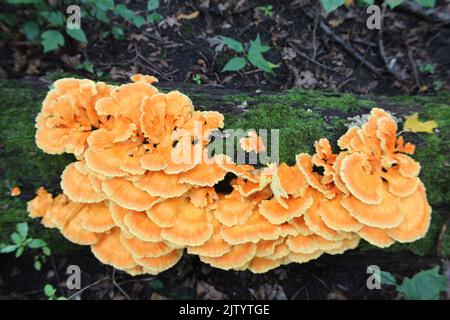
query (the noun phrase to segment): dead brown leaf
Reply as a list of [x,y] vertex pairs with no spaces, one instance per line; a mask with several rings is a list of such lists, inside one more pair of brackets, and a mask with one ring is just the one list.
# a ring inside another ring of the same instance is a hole
[[196,290],[197,298],[198,298],[206,300],[222,300],[230,298],[225,294],[217,290],[216,288],[209,284],[204,281],[199,281],[197,284]]
[[197,18],[199,14],[199,11],[194,11],[188,14],[181,13],[176,16],[176,18],[178,21],[181,20],[191,20]]

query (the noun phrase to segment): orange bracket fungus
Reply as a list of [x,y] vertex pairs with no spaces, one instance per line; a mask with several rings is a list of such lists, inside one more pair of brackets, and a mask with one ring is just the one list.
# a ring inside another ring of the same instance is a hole
[[[66,238],[75,243],[90,246],[93,254],[102,262],[133,275],[159,273],[175,265],[184,253],[198,255],[201,261],[220,269],[249,270],[258,274],[288,263],[304,263],[325,254],[338,254],[357,247],[361,238],[382,249],[396,242],[412,242],[424,236],[429,228],[431,213],[424,186],[419,177],[420,165],[408,155],[414,153],[414,147],[397,134],[397,125],[390,115],[382,109],[374,108],[364,126],[351,128],[338,140],[339,152],[334,154],[328,140],[323,138],[315,143],[315,155],[298,154],[294,166],[273,163],[263,168],[234,163],[230,157],[222,154],[208,155],[209,134],[223,127],[225,117],[217,112],[196,111],[190,99],[178,91],[162,93],[152,85],[158,80],[152,76],[134,75],[131,83],[115,86],[89,80],[59,79],[49,92],[36,119],[36,145],[48,154],[72,153],[76,160],[65,168],[61,176],[62,195],[53,196],[41,187],[35,198],[27,204],[30,217],[41,218],[46,227],[59,229]],[[240,141],[241,148],[247,151],[262,152],[266,147],[253,130]],[[218,186],[226,177],[235,177],[227,182],[231,192],[224,193]]]

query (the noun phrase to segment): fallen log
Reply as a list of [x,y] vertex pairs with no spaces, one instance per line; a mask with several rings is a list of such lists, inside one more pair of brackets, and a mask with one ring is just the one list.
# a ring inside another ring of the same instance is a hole
[[[417,152],[415,157],[422,165],[421,177],[427,188],[428,199],[433,207],[432,225],[426,238],[411,244],[397,244],[388,249],[398,251],[410,250],[419,255],[429,255],[450,256],[450,236],[448,231],[441,233],[448,219],[449,192],[448,183],[445,173],[448,169],[450,113],[449,102],[449,94],[425,97],[375,97],[297,89],[281,92],[262,92],[258,90],[240,90],[180,83],[161,83],[157,86],[164,91],[177,89],[187,94],[198,110],[216,110],[225,114],[225,128],[260,129],[280,129],[280,160],[292,164],[297,153],[304,152],[312,153],[314,141],[325,136],[334,144],[338,136],[343,134],[351,124],[360,124],[360,117],[368,113],[371,108],[377,106],[389,111],[399,120],[399,128],[404,117],[417,111],[422,119],[435,119],[440,127],[434,134],[420,133],[404,133],[405,139],[417,145]],[[60,193],[59,183],[62,170],[74,158],[70,155],[52,156],[45,154],[34,145],[34,120],[51,81],[44,79],[33,78],[26,80],[14,81],[0,80],[0,100],[3,106],[0,110],[0,174],[4,182],[1,186],[0,242],[7,241],[16,223],[27,221],[26,201],[32,198],[36,189],[42,185],[54,193]],[[36,222],[30,221],[32,236],[47,239],[57,251],[63,252],[74,248],[55,231],[45,229]],[[22,194],[18,197],[9,197],[9,190],[16,185],[22,189]],[[373,249],[369,244],[361,246],[359,250]]]

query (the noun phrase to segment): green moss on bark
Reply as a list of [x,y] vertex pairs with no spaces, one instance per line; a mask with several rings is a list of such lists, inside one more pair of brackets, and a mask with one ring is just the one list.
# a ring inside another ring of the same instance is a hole
[[[450,111],[448,94],[440,97],[423,97],[365,98],[361,99],[349,94],[339,94],[302,90],[290,90],[279,94],[235,95],[224,97],[220,111],[225,113],[227,128],[258,129],[280,128],[280,160],[293,164],[297,153],[304,152],[312,153],[314,141],[325,136],[334,144],[337,138],[346,131],[347,118],[359,114],[366,114],[374,106],[381,105],[393,111],[398,117],[402,117],[414,111],[418,111],[423,119],[435,119],[438,123],[440,131],[435,134],[422,134],[406,133],[405,138],[417,145],[417,152],[415,156],[422,164],[421,176],[427,188],[427,193],[433,208],[432,228],[425,238],[410,244],[397,244],[388,250],[411,250],[417,254],[435,254],[437,240],[443,224],[447,219],[445,208],[449,205],[448,177],[450,141],[449,130]],[[36,189],[42,185],[55,193],[59,192],[60,175],[65,166],[74,159],[71,155],[54,156],[45,154],[35,146],[34,137],[35,132],[34,121],[45,95],[45,89],[36,89],[26,85],[0,81],[0,100],[2,104],[0,111],[0,172],[1,176],[0,195],[0,242],[7,240],[16,223],[27,220],[26,201],[32,198]],[[69,244],[56,231],[43,228],[37,221],[33,221],[31,231],[33,236],[41,237],[50,241],[52,248],[56,247],[63,248]],[[221,104],[216,100],[211,103],[205,94],[185,92],[204,109],[214,109],[214,105]],[[19,185],[24,193],[16,199],[9,196],[9,189],[15,185]],[[442,254],[450,256],[449,233],[443,237]],[[367,245],[362,245],[363,249],[374,248]]]

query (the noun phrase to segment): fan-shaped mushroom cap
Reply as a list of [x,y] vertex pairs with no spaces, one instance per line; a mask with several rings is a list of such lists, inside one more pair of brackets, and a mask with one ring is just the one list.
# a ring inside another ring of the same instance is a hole
[[314,251],[319,250],[320,246],[319,242],[317,240],[317,236],[315,235],[307,236],[300,235],[293,237],[291,236],[287,238],[286,243],[289,249],[293,252],[302,253],[306,254],[316,252]]
[[163,240],[161,234],[162,228],[150,219],[145,212],[130,212],[125,215],[123,221],[127,228],[129,233],[141,240],[144,241],[158,242]]
[[306,236],[314,234],[315,233],[311,231],[307,225],[304,219],[304,216],[299,216],[301,217],[298,217],[291,219],[288,223],[294,226],[299,233],[300,234]]
[[136,267],[136,263],[131,254],[123,245],[120,239],[121,235],[120,229],[115,228],[110,231],[111,232],[105,233],[99,242],[91,246],[91,250],[97,259],[103,263],[114,267],[120,269],[131,269]]
[[223,269],[228,270],[235,268],[239,268],[247,263],[255,256],[256,250],[256,245],[253,243],[246,243],[239,245],[233,246],[231,250],[227,253],[219,257],[213,257],[199,256],[201,261],[209,264],[214,267]]
[[236,178],[231,181],[231,184],[235,190],[237,190],[242,196],[247,197],[256,193],[262,190],[267,186],[264,184],[251,182],[241,178]]
[[319,258],[323,253],[322,251],[318,250],[316,251],[308,254],[291,252],[283,259],[283,264],[288,264],[293,262],[298,263],[305,263],[312,260]]
[[412,242],[424,236],[429,228],[431,217],[431,208],[427,202],[425,188],[421,182],[416,191],[411,195],[405,198],[400,198],[399,203],[399,210],[403,213],[404,218],[401,224],[393,229],[389,229],[386,231],[389,236],[395,240],[401,242]]
[[248,266],[248,268],[251,272],[256,273],[264,273],[268,271],[276,268],[280,266],[281,262],[277,260],[274,260],[262,257],[254,257],[250,262]]
[[107,231],[111,229],[116,226],[112,216],[111,212],[105,202],[98,203],[89,205],[89,209],[82,223],[82,228],[92,232],[102,233]]
[[361,201],[367,204],[380,204],[383,198],[382,186],[383,187],[381,178],[377,175],[370,172],[370,166],[365,156],[360,153],[355,153],[349,155],[342,160],[340,175],[342,180],[351,194]]
[[283,207],[276,199],[268,200],[263,200],[259,207],[260,213],[266,218],[273,224],[281,224],[293,218],[301,216],[312,204],[313,200],[311,197],[304,196],[304,197],[295,198],[291,197],[285,200],[288,208]]
[[199,246],[189,246],[186,251],[190,254],[194,254],[203,256],[208,257],[219,257],[231,251],[232,246],[222,238],[220,231],[222,225],[220,223],[217,219],[212,218],[211,222],[213,226],[213,233],[210,239],[203,244]]
[[153,257],[137,258],[135,259],[138,264],[142,266],[147,273],[155,275],[172,267],[180,260],[183,255],[183,250],[173,250],[167,254],[157,257]]
[[129,181],[122,178],[111,178],[113,179],[102,181],[102,190],[107,197],[112,201],[124,208],[132,210],[141,211],[147,210],[162,200],[158,197],[153,197],[146,192],[139,189],[134,186],[132,182]]
[[207,186],[211,187],[223,180],[226,174],[226,171],[216,164],[209,162],[203,162],[199,164],[192,169],[188,171],[184,172],[180,174],[180,182],[185,183],[196,186],[206,187]]
[[244,164],[238,165],[232,161],[232,159],[227,155],[221,154],[214,157],[215,162],[224,170],[227,172],[231,172],[237,176],[255,183],[259,183],[260,177],[254,174],[255,168],[254,166]]
[[144,98],[155,94],[159,91],[149,84],[142,82],[136,82],[134,83],[125,84],[115,88],[110,92],[109,96],[98,100],[95,105],[95,109],[99,115],[108,116],[112,116],[116,118],[122,116],[130,120],[135,124],[139,123],[139,119],[141,114],[140,108],[141,102]]
[[147,211],[147,215],[152,221],[158,225],[163,228],[167,228],[175,226],[177,214],[180,210],[180,206],[185,202],[177,198],[171,198],[157,204],[153,207]]
[[134,82],[144,82],[150,84],[154,83],[159,81],[156,77],[148,75],[136,74],[134,75],[133,75],[129,78]]
[[114,138],[111,133],[104,129],[98,129],[91,134],[87,140],[89,146],[84,155],[87,167],[94,172],[109,177],[119,177],[128,175],[128,173],[120,168],[121,166],[129,161],[129,154],[132,154],[137,151],[140,145],[138,141],[133,142],[127,141],[114,143]]
[[140,158],[140,163],[143,168],[150,171],[158,171],[166,169],[168,165],[166,160],[163,154],[157,153],[155,150],[155,152],[147,154],[146,154]]
[[252,215],[249,219],[245,224],[236,225],[229,227],[223,226],[220,232],[223,239],[230,244],[235,245],[244,243],[251,242],[255,243],[261,240],[276,240],[279,236],[279,228],[277,225],[273,225],[256,210],[255,210]]
[[332,166],[333,170],[333,175],[332,173],[334,185],[338,188],[340,192],[348,196],[349,192],[349,191],[342,180],[340,174],[341,171],[342,161],[348,154],[348,152],[342,151],[337,156],[335,161]]
[[361,230],[357,231],[357,232],[360,237],[373,245],[374,245],[381,248],[385,248],[390,246],[396,241],[391,238],[391,237],[387,235],[386,230],[373,227],[364,226]]
[[402,222],[404,218],[399,206],[399,199],[388,192],[384,186],[383,190],[381,203],[377,205],[371,205],[360,201],[356,198],[352,196],[347,197],[342,199],[341,204],[344,208],[348,210],[351,215],[361,223],[371,227],[382,228],[392,228],[397,226]]
[[416,177],[419,175],[421,167],[419,163],[408,156],[403,154],[398,153],[394,156],[398,163],[398,170],[402,176],[410,178],[412,177]]
[[217,208],[213,211],[215,218],[221,222],[224,226],[230,227],[234,225],[246,223],[252,214],[253,212],[254,204],[248,201],[243,197],[236,191],[234,191],[230,194],[225,196],[217,201]]
[[285,242],[286,238],[283,238],[283,240],[275,246],[274,252],[271,254],[264,257],[266,258],[276,260],[281,259],[289,255],[291,252],[289,248]]
[[145,191],[152,196],[156,197],[169,198],[178,197],[184,194],[188,189],[189,191],[190,186],[181,182],[179,176],[175,175],[170,175],[163,173],[165,172],[157,171],[155,172],[147,172],[143,177],[138,179],[137,181],[133,182],[134,186],[141,190]]
[[320,202],[319,206],[318,213],[323,222],[330,228],[334,230],[339,231],[353,232],[360,229],[364,226],[349,214],[351,213],[341,206],[342,195],[338,195],[332,200],[328,200],[324,199]]
[[420,179],[416,177],[405,177],[397,170],[393,168],[389,168],[391,169],[387,169],[387,172],[382,172],[381,175],[388,183],[388,188],[389,192],[396,196],[402,197],[406,197],[414,193],[417,189],[420,183]]
[[88,176],[78,171],[75,165],[75,163],[71,163],[66,167],[61,176],[61,187],[64,193],[73,201],[83,203],[95,203],[103,201],[105,199],[104,195],[95,191]]
[[310,155],[303,153],[296,155],[296,163],[298,167],[305,177],[308,184],[328,198],[333,198],[334,196],[333,192],[327,187],[321,183],[321,177],[317,173],[313,172],[312,158]]
[[128,229],[128,228],[125,224],[124,220],[126,215],[131,212],[135,212],[137,211],[132,211],[121,207],[114,203],[115,202],[108,201],[108,207],[110,211],[111,215],[112,218],[117,227],[119,227],[122,233],[128,236],[132,236]]
[[268,256],[273,254],[277,245],[284,241],[284,238],[279,238],[275,240],[262,240],[257,243],[256,253],[255,255],[259,257],[263,257]]
[[209,208],[214,209],[215,207],[215,201],[216,201],[218,197],[214,189],[215,188],[205,187],[199,187],[201,188],[196,188],[190,189],[188,193],[186,195],[194,206],[204,208],[208,207]]
[[302,195],[305,191],[308,186],[308,184],[305,177],[302,173],[297,166],[289,166],[284,163],[281,163],[278,168],[274,176],[279,180],[279,184],[284,191],[289,195],[293,195],[296,197]]
[[306,224],[311,231],[320,236],[329,240],[341,240],[346,236],[345,232],[341,231],[336,231],[328,227],[323,221],[319,214],[319,208],[321,197],[319,193],[313,189],[308,189],[305,196],[310,196],[314,199],[311,206],[306,210],[303,216]]
[[205,209],[194,206],[187,198],[176,198],[178,202],[178,208],[176,214],[175,223],[173,227],[168,228],[161,230],[161,236],[166,240],[180,246],[198,246],[204,244],[207,240],[211,238],[213,231],[213,225],[208,221]]
[[292,224],[288,222],[286,222],[278,226],[279,228],[279,233],[280,237],[295,236],[301,234],[299,230]]
[[355,234],[354,236],[347,239],[344,239],[336,242],[340,245],[337,247],[332,249],[324,250],[324,252],[332,255],[341,254],[348,250],[355,249],[358,245],[360,240],[359,236]]
[[101,236],[101,234],[89,231],[83,227],[83,223],[89,213],[90,207],[89,205],[84,205],[83,208],[76,213],[63,225],[60,228],[61,233],[69,240],[74,243],[82,245],[90,245],[94,244],[98,242]]
[[128,238],[122,234],[120,239],[125,248],[131,253],[134,258],[157,257],[163,256],[174,250],[170,247],[163,242],[153,242],[143,241],[138,238],[134,237]]
[[34,218],[37,217],[43,217],[47,213],[47,209],[50,207],[53,202],[53,196],[42,187],[40,187],[36,192],[36,197],[31,200],[27,203],[27,210],[29,214],[29,216]]

